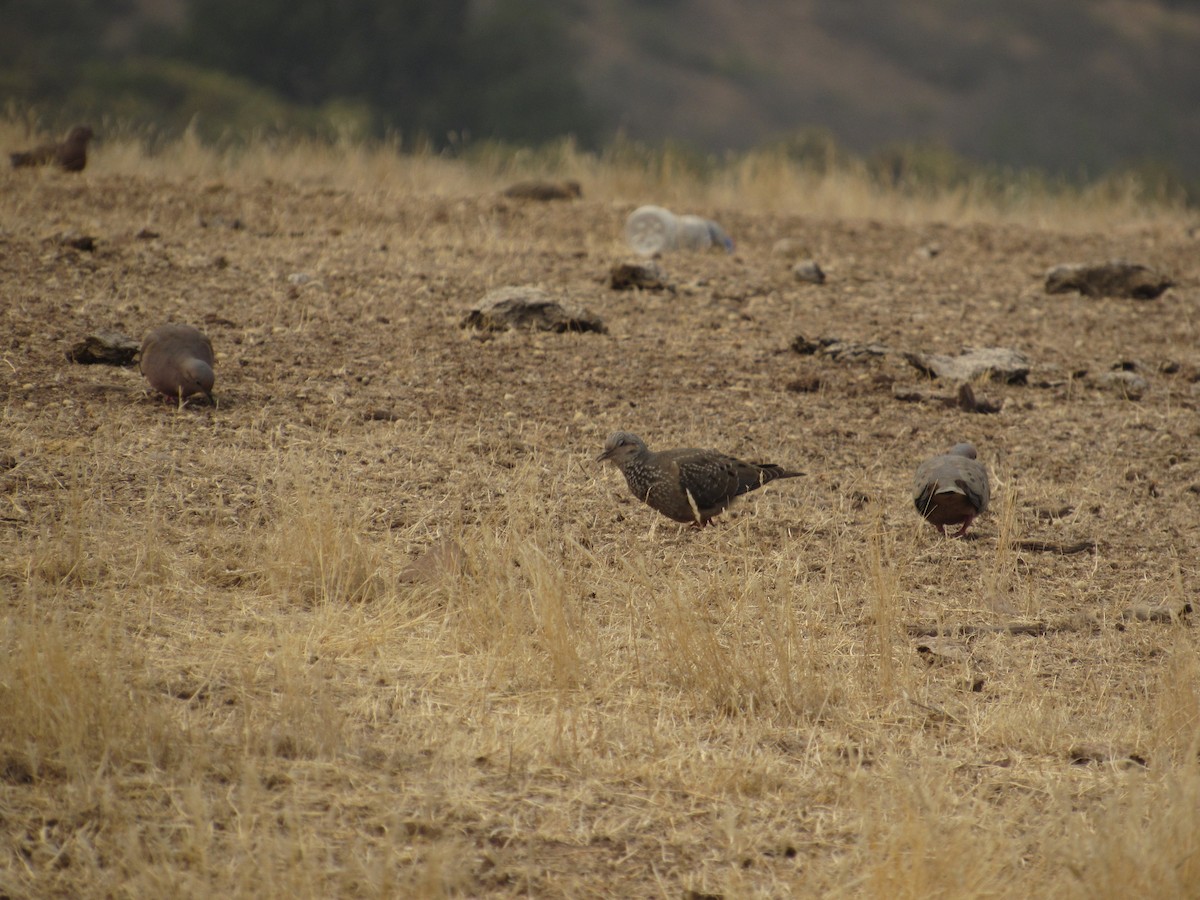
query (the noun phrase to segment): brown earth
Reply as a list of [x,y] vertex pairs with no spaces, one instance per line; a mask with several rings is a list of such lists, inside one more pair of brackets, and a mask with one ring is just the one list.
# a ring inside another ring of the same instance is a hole
[[[677,292],[613,292],[606,284],[631,202],[589,199],[540,206],[484,195],[353,191],[296,181],[0,174],[0,583],[9,663],[0,685],[4,894],[183,894],[677,896],[686,889],[734,896],[843,891],[881,895],[1090,891],[1132,791],[1173,822],[1196,823],[1166,780],[1194,770],[1200,671],[1188,622],[1121,622],[1132,603],[1195,603],[1200,585],[1200,246],[1181,226],[1075,234],[1024,226],[835,221],[741,209],[708,209],[737,241],[737,252],[664,257]],[[618,474],[593,462],[608,432],[635,430],[654,447],[705,446],[808,473],[754,493],[704,531],[677,527],[629,496]],[[141,335],[166,319],[199,325],[217,348],[217,406],[167,404],[149,395],[135,368],[70,365],[68,347],[98,329]],[[986,415],[896,394],[955,394],[894,356],[858,361],[799,355],[788,348],[798,335],[883,343],[894,350],[953,353],[965,346],[1011,346],[1033,361],[1027,384],[974,384],[1001,411]],[[993,476],[993,507],[968,540],[944,540],[916,517],[907,491],[916,463],[962,439],[974,441]],[[458,324],[489,289],[527,283],[601,315],[608,334],[473,333]],[[1120,257],[1166,269],[1177,285],[1153,302],[1045,295],[1041,279],[1051,265]],[[1066,625],[1044,637],[990,632],[960,640],[970,662],[930,667],[915,650],[910,626]],[[799,284],[773,245],[787,237],[823,267],[825,285]],[[1144,871],[1178,872],[1177,843],[1137,848]],[[1149,382],[1137,401],[1100,379],[1120,365]],[[1085,767],[1071,749],[1088,740],[1118,749]],[[1072,555],[1012,547],[1011,540],[1095,547]],[[59,723],[97,704],[75,744]],[[63,243],[67,231],[95,237],[90,252]],[[62,668],[48,668],[46,641],[62,646]]]

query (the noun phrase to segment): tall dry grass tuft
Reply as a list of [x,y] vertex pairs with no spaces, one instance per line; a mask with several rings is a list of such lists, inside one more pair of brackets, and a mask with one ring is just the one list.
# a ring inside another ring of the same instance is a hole
[[131,767],[146,771],[173,764],[187,751],[188,741],[138,684],[145,675],[130,663],[134,655],[115,631],[90,632],[85,642],[77,632],[55,621],[21,621],[11,617],[0,622],[0,752],[6,781],[17,782],[62,778],[87,784]]
[[891,530],[884,528],[882,520],[877,517],[868,536],[870,580],[870,620],[875,662],[877,668],[876,687],[885,702],[895,697],[897,674],[896,656],[899,645],[900,586],[899,572],[896,564],[895,537]]
[[588,640],[590,626],[581,607],[589,591],[584,570],[591,564],[590,555],[576,540],[564,538],[553,526],[554,512],[542,505],[544,496],[554,496],[555,485],[545,483],[553,470],[538,456],[506,473],[507,487],[481,523],[463,531],[457,539],[462,548],[460,570],[441,582],[447,625],[457,649],[487,657],[490,677],[495,684],[528,689],[570,690],[585,682],[587,665],[583,646]]
[[815,721],[837,703],[838,693],[829,674],[829,661],[817,658],[800,626],[803,610],[820,602],[808,585],[797,582],[794,564],[785,558],[715,559],[708,571],[697,572],[676,566],[665,580],[662,572],[632,580],[654,651],[642,653],[642,678],[661,679],[680,695],[681,700],[706,713],[722,716],[749,717],[785,725]]
[[353,494],[349,491],[339,492],[337,478],[324,479],[293,466],[283,477],[273,522],[259,554],[262,561],[260,576],[263,592],[305,606],[325,604],[362,603],[380,599],[388,589],[388,563],[380,539],[368,530],[365,516],[346,499]]
[[1200,658],[1197,654],[1197,641],[1187,633],[1177,633],[1168,653],[1168,663],[1155,690],[1151,731],[1154,752],[1159,761],[1174,766],[1191,766],[1200,758]]
[[1200,832],[1200,774],[1194,757],[1182,766],[1155,777],[1133,771],[1120,791],[1112,796],[1095,815],[1076,817],[1058,849],[1070,876],[1061,883],[1068,896],[1101,900],[1135,897],[1195,897],[1200,883],[1200,853],[1197,849],[1197,836]]
[[[1006,481],[1000,494],[996,522],[997,533],[994,562],[987,571],[984,580],[983,600],[989,609],[1002,616],[1012,616],[1018,613],[1035,616],[1040,612],[1035,607],[1036,597],[1027,597],[1026,608],[1019,610],[1012,597],[1019,592],[1017,557],[1016,545],[1020,537],[1017,513],[1018,502],[1018,492],[1015,485]],[[993,475],[993,486],[997,486]]]
[[559,556],[563,549],[551,547],[546,534],[534,526],[526,530],[519,527],[496,532],[484,526],[469,535],[463,545],[467,561],[461,577],[451,586],[446,600],[447,614],[454,623],[461,651],[486,654],[495,661],[493,673],[503,683],[512,680],[526,687],[569,688],[581,682],[584,664],[578,643],[577,605],[582,595],[569,557]]
[[51,589],[88,584],[98,579],[105,564],[105,555],[99,551],[97,538],[100,533],[95,527],[97,520],[104,515],[104,495],[94,489],[96,483],[77,470],[69,479],[58,499],[59,507],[52,516],[44,517],[36,540],[25,560],[24,584],[35,590]]
[[955,789],[950,772],[935,774],[926,768],[919,772],[890,770],[887,777],[869,778],[870,792],[861,791],[862,839],[853,861],[856,889],[866,896],[896,898],[900,900],[933,897],[1008,897],[1013,875],[1018,872],[1022,862],[1019,842],[1006,840],[994,823],[987,823],[991,813],[985,805]]

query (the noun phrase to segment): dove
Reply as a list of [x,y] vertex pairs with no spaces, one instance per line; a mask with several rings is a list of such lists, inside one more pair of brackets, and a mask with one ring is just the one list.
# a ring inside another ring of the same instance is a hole
[[971,443],[959,443],[944,454],[930,458],[919,465],[914,478],[912,495],[917,511],[944,535],[946,526],[960,526],[953,536],[964,536],[975,518],[987,510],[990,491],[986,467],[976,459],[976,449]]
[[212,390],[215,376],[213,370],[214,358],[211,342],[197,329],[189,325],[168,323],[155,328],[146,335],[141,346],[140,369],[152,388],[164,395],[181,401],[197,393],[203,393],[213,402]]
[[14,168],[42,166],[55,164],[65,171],[80,172],[85,168],[87,160],[87,143],[93,136],[93,130],[87,126],[75,126],[68,134],[65,140],[58,144],[41,145],[29,151],[10,153],[10,160]]
[[713,450],[685,448],[652,452],[640,437],[629,432],[617,431],[609,436],[597,461],[609,461],[622,472],[632,493],[652,508],[676,521],[702,527],[724,510],[739,496],[756,489],[776,479],[796,477],[804,473],[787,470],[778,465],[750,463]]

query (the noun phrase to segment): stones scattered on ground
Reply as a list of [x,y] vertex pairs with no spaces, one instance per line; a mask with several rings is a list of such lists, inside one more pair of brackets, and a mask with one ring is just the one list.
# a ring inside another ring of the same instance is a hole
[[657,262],[649,261],[629,261],[615,264],[610,272],[609,287],[614,290],[646,290],[657,291],[661,290],[674,291],[675,287],[669,280],[667,273]]
[[202,228],[222,228],[232,230],[244,230],[245,224],[240,217],[230,217],[220,214],[206,217],[206,216],[198,214],[196,220],[198,226]]
[[82,234],[76,230],[63,232],[56,236],[54,240],[58,245],[85,252],[94,252],[96,248],[96,240],[94,236]]
[[798,393],[813,393],[817,392],[822,388],[824,383],[818,375],[812,374],[808,374],[797,378],[787,383],[785,387],[789,392]]
[[1075,512],[1076,507],[1069,504],[1063,506],[1050,508],[1045,507],[1035,508],[1033,511],[1035,518],[1043,520],[1052,521],[1064,518]]
[[[1031,367],[1029,359],[1017,351],[1000,347],[967,348],[957,356],[898,351],[880,342],[861,343],[828,336],[811,339],[799,334],[790,345],[790,349],[797,354],[822,356],[840,362],[863,362],[893,355],[901,356],[910,364],[929,376],[962,383],[977,381],[986,378],[1007,383],[1024,383]],[[987,403],[974,400],[972,389],[968,386],[969,395],[955,398],[955,404],[964,403],[974,411],[988,412]],[[912,400],[933,399],[933,396],[907,396],[900,398]]]
[[[810,338],[798,334],[789,345],[794,353],[850,364],[865,364],[891,358],[901,358],[926,376],[957,384],[952,394],[928,390],[921,386],[894,384],[895,379],[890,376],[885,386],[899,402],[930,403],[973,413],[993,414],[1001,411],[1003,404],[975,393],[983,380],[1011,384],[1027,384],[1031,366],[1029,358],[1019,351],[1002,347],[966,348],[956,356],[940,354],[900,351],[880,342],[861,343],[830,336]],[[1110,371],[1091,377],[1084,369],[1072,374],[1077,379],[1085,379],[1087,385],[1133,401],[1141,400],[1150,388],[1149,380],[1135,370],[1143,368],[1136,363],[1121,362]],[[786,390],[800,393],[818,390],[825,384],[818,376],[812,375],[787,383]],[[1059,386],[1066,382],[1044,382],[1041,387]]]
[[920,247],[915,251],[915,255],[919,258],[926,260],[931,260],[942,254],[942,249],[940,245],[935,243],[931,243]]
[[801,355],[816,355],[826,357],[839,362],[859,362],[884,357],[896,351],[879,342],[861,343],[828,336],[811,339],[798,335],[789,346],[792,351]]
[[71,346],[66,353],[66,358],[71,362],[79,364],[98,364],[118,366],[130,366],[141,347],[141,342],[119,332],[104,330],[88,335]]
[[1149,382],[1142,376],[1133,371],[1120,369],[1104,373],[1097,378],[1095,383],[1099,387],[1116,393],[1130,400],[1136,401],[1141,399],[1149,389]]
[[570,332],[586,332],[607,333],[607,327],[598,316],[582,308],[567,308],[540,289],[529,287],[506,287],[489,292],[475,309],[470,311],[461,322],[461,327],[488,332],[496,332],[514,329],[548,331],[557,333]]
[[1032,366],[1026,355],[1014,350],[1000,347],[968,348],[956,356],[910,352],[904,354],[906,360],[923,373],[932,377],[961,382],[969,382],[985,378],[1006,383],[1024,383]]
[[1190,615],[1193,610],[1192,604],[1184,600],[1169,600],[1156,603],[1135,603],[1121,612],[1121,619],[1126,622],[1170,623],[1177,622]]
[[817,262],[811,259],[804,259],[794,264],[791,271],[795,280],[808,283],[817,284],[824,284],[826,279],[825,274]]
[[1070,542],[1031,540],[1024,540],[1014,541],[1012,545],[1018,549],[1033,552],[1041,552],[1056,553],[1060,555],[1072,555],[1086,552],[1090,553],[1096,551],[1098,546],[1095,541],[1087,539]]
[[583,197],[580,182],[572,180],[558,181],[530,180],[516,183],[507,188],[503,193],[508,198],[545,202],[557,200],[568,200]]
[[917,642],[915,647],[916,651],[927,665],[931,666],[955,663],[961,664],[970,662],[972,656],[970,647],[966,643],[949,638],[937,637],[928,637]]
[[948,408],[955,408],[968,412],[984,414],[992,414],[1000,412],[1001,404],[977,397],[971,383],[962,383],[953,395],[938,394],[917,389],[898,387],[894,388],[893,395],[896,399],[906,402],[930,402],[939,403]]
[[402,418],[400,414],[391,409],[379,407],[368,410],[362,415],[365,421],[395,422]]
[[1076,292],[1086,297],[1120,297],[1145,300],[1155,299],[1174,284],[1166,274],[1144,265],[1123,260],[1113,260],[1099,264],[1081,264],[1059,265],[1048,270],[1045,281],[1045,291],[1049,294]]
[[1092,764],[1111,765],[1126,768],[1134,766],[1146,767],[1147,762],[1144,757],[1135,753],[1108,745],[1096,743],[1081,743],[1073,746],[1067,752],[1068,761],[1076,765],[1088,765]]

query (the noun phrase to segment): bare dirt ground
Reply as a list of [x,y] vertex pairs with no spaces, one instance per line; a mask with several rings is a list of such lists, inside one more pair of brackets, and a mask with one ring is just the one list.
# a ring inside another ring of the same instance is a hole
[[[1124,621],[1130,607],[1195,603],[1200,585],[1200,244],[1184,223],[1088,232],[1006,224],[907,224],[706,207],[738,241],[737,253],[666,256],[675,293],[610,291],[628,197],[529,205],[490,194],[355,190],[304,180],[97,173],[0,173],[0,894],[7,896],[1055,896],[1193,896],[1200,881],[1200,661],[1190,620]],[[699,446],[804,469],[806,477],[766,486],[702,531],[676,526],[631,497],[618,473],[593,462],[608,432],[635,430],[654,447]],[[64,352],[88,332],[112,328],[137,338],[167,319],[201,326],[217,348],[217,408],[151,398],[135,369],[68,364]],[[983,415],[896,393],[954,394],[895,355],[858,361],[799,355],[789,347],[798,335],[883,343],[894,350],[955,353],[965,346],[1011,346],[1033,362],[1027,384],[974,384],[1001,411]],[[917,462],[961,440],[974,440],[992,475],[993,507],[968,540],[944,540],[912,510],[908,485]],[[470,333],[458,323],[490,288],[528,284],[601,315],[608,334]],[[1178,284],[1153,301],[1045,295],[1041,280],[1049,265],[1125,257],[1166,269]],[[773,245],[786,237],[827,271],[826,285],[798,284]],[[1149,383],[1139,400],[1101,380],[1122,364]],[[925,653],[920,629],[966,627]],[[63,244],[66,231],[95,237],[91,252]],[[1047,625],[1044,635],[987,629],[1014,623]]]

